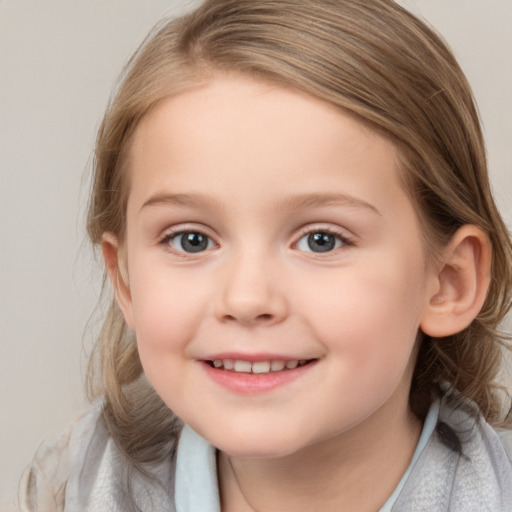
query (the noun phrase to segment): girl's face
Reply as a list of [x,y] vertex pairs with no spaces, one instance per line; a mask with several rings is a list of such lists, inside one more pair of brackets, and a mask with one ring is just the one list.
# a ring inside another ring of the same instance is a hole
[[148,378],[167,405],[188,424],[217,447],[233,455],[271,457],[290,454],[317,443],[356,436],[378,436],[378,431],[408,420],[408,396],[415,359],[416,340],[422,317],[435,287],[435,277],[426,264],[419,225],[414,209],[399,179],[395,146],[352,118],[311,97],[273,85],[235,76],[219,76],[207,85],[164,101],[142,121],[135,133],[128,160],[131,192],[128,200],[126,244],[119,253],[128,287],[118,286],[118,295],[129,325],[136,333],[141,360]]

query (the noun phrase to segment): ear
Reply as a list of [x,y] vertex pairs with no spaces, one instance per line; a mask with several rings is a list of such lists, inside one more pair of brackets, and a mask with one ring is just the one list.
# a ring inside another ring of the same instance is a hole
[[455,334],[468,327],[480,311],[484,303],[490,283],[492,253],[490,240],[481,229],[473,225],[464,225],[456,232],[443,252],[444,258],[434,275],[435,284],[420,323],[421,330],[426,334],[433,337],[443,337]]
[[130,329],[134,330],[133,311],[131,295],[128,278],[126,255],[119,243],[117,237],[110,233],[105,233],[102,238],[101,247],[103,257],[109,277],[113,287],[118,304]]

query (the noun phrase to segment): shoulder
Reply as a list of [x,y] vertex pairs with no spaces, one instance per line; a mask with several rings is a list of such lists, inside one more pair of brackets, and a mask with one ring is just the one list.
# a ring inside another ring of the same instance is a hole
[[503,441],[508,437],[504,431],[502,436],[490,425],[483,419],[476,405],[472,402],[456,398],[452,401],[449,396],[440,415],[441,424],[456,435],[459,442],[457,446],[446,442],[446,438],[437,430],[440,441],[449,448],[454,462],[452,477],[451,493],[452,505],[453,510],[470,511],[489,510],[503,512],[512,510],[512,466],[510,460],[510,452]]
[[512,429],[496,429],[496,432],[502,444],[509,461],[512,469]]
[[[94,437],[98,435],[102,425],[100,418],[101,412],[101,403],[98,402],[64,429],[59,435],[44,442],[38,449],[31,463],[24,473],[20,486],[19,499],[21,511],[40,512],[52,511],[59,512],[64,510],[66,486],[73,466],[82,462],[76,460],[76,454],[82,452],[85,456],[86,448]],[[103,427],[104,436],[107,432]],[[75,460],[71,457],[75,454]]]
[[393,511],[422,512],[433,510],[456,512],[508,512],[512,510],[512,477],[511,450],[512,432],[498,432],[482,419],[473,403],[453,396],[445,396],[441,401],[437,423],[423,452],[415,465],[400,497]]
[[20,496],[20,508],[22,512],[102,512],[106,509],[110,512],[126,512],[135,510],[174,511],[174,489],[175,459],[170,459],[144,467],[144,474],[130,464],[118,448],[105,425],[102,415],[103,402],[99,401],[61,433],[56,439],[44,443],[38,450],[22,481]]

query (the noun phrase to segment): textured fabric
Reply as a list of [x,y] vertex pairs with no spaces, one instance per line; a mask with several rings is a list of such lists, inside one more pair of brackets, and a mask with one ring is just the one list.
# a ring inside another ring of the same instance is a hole
[[129,472],[118,449],[109,435],[101,418],[101,403],[96,403],[89,412],[80,418],[58,439],[44,444],[38,451],[31,466],[26,471],[20,487],[20,511],[25,512],[127,512],[138,510],[156,512],[174,512],[174,462],[170,461],[154,466],[151,471],[151,480],[136,471]]
[[395,489],[382,507],[378,512],[392,512],[395,504],[398,498],[406,484],[412,471],[427,445],[433,433],[438,421],[440,406],[440,400],[436,400],[431,406],[424,423],[422,431],[417,445],[410,462],[409,466]]
[[[20,498],[20,509],[25,512],[127,512],[135,509],[131,500],[133,495],[137,507],[142,511],[155,512],[220,512],[217,482],[215,449],[189,428],[185,426],[179,442],[177,460],[169,460],[151,469],[151,481],[137,472],[128,472],[122,458],[100,418],[100,404],[96,405],[54,442],[45,444],[39,449],[31,466],[26,473]],[[385,510],[395,512],[512,512],[512,467],[508,453],[512,453],[512,432],[495,432],[487,423],[476,420],[465,408],[454,408],[445,398],[440,404],[436,429],[430,429],[428,438],[423,449],[418,448],[409,469],[393,497],[394,503],[387,502]]]
[[426,512],[439,511],[462,512],[512,512],[512,466],[505,447],[507,440],[502,438],[486,423],[477,421],[464,410],[452,408],[446,405],[441,408],[437,427],[423,453],[413,469],[404,489],[393,508],[393,512]]

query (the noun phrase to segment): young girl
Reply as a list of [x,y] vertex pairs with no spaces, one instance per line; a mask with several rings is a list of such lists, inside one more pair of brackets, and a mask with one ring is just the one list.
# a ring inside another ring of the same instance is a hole
[[507,453],[508,397],[496,381],[505,345],[497,327],[510,307],[512,247],[509,235],[491,196],[481,132],[470,88],[452,54],[431,30],[391,0],[207,0],[190,14],[157,27],[133,58],[107,112],[98,136],[88,227],[93,244],[100,246],[115,295],[98,341],[100,380],[90,382],[95,405],[56,442],[47,444],[38,453],[24,483],[23,510],[232,512],[339,511],[413,511],[504,512],[512,510],[512,467]]

